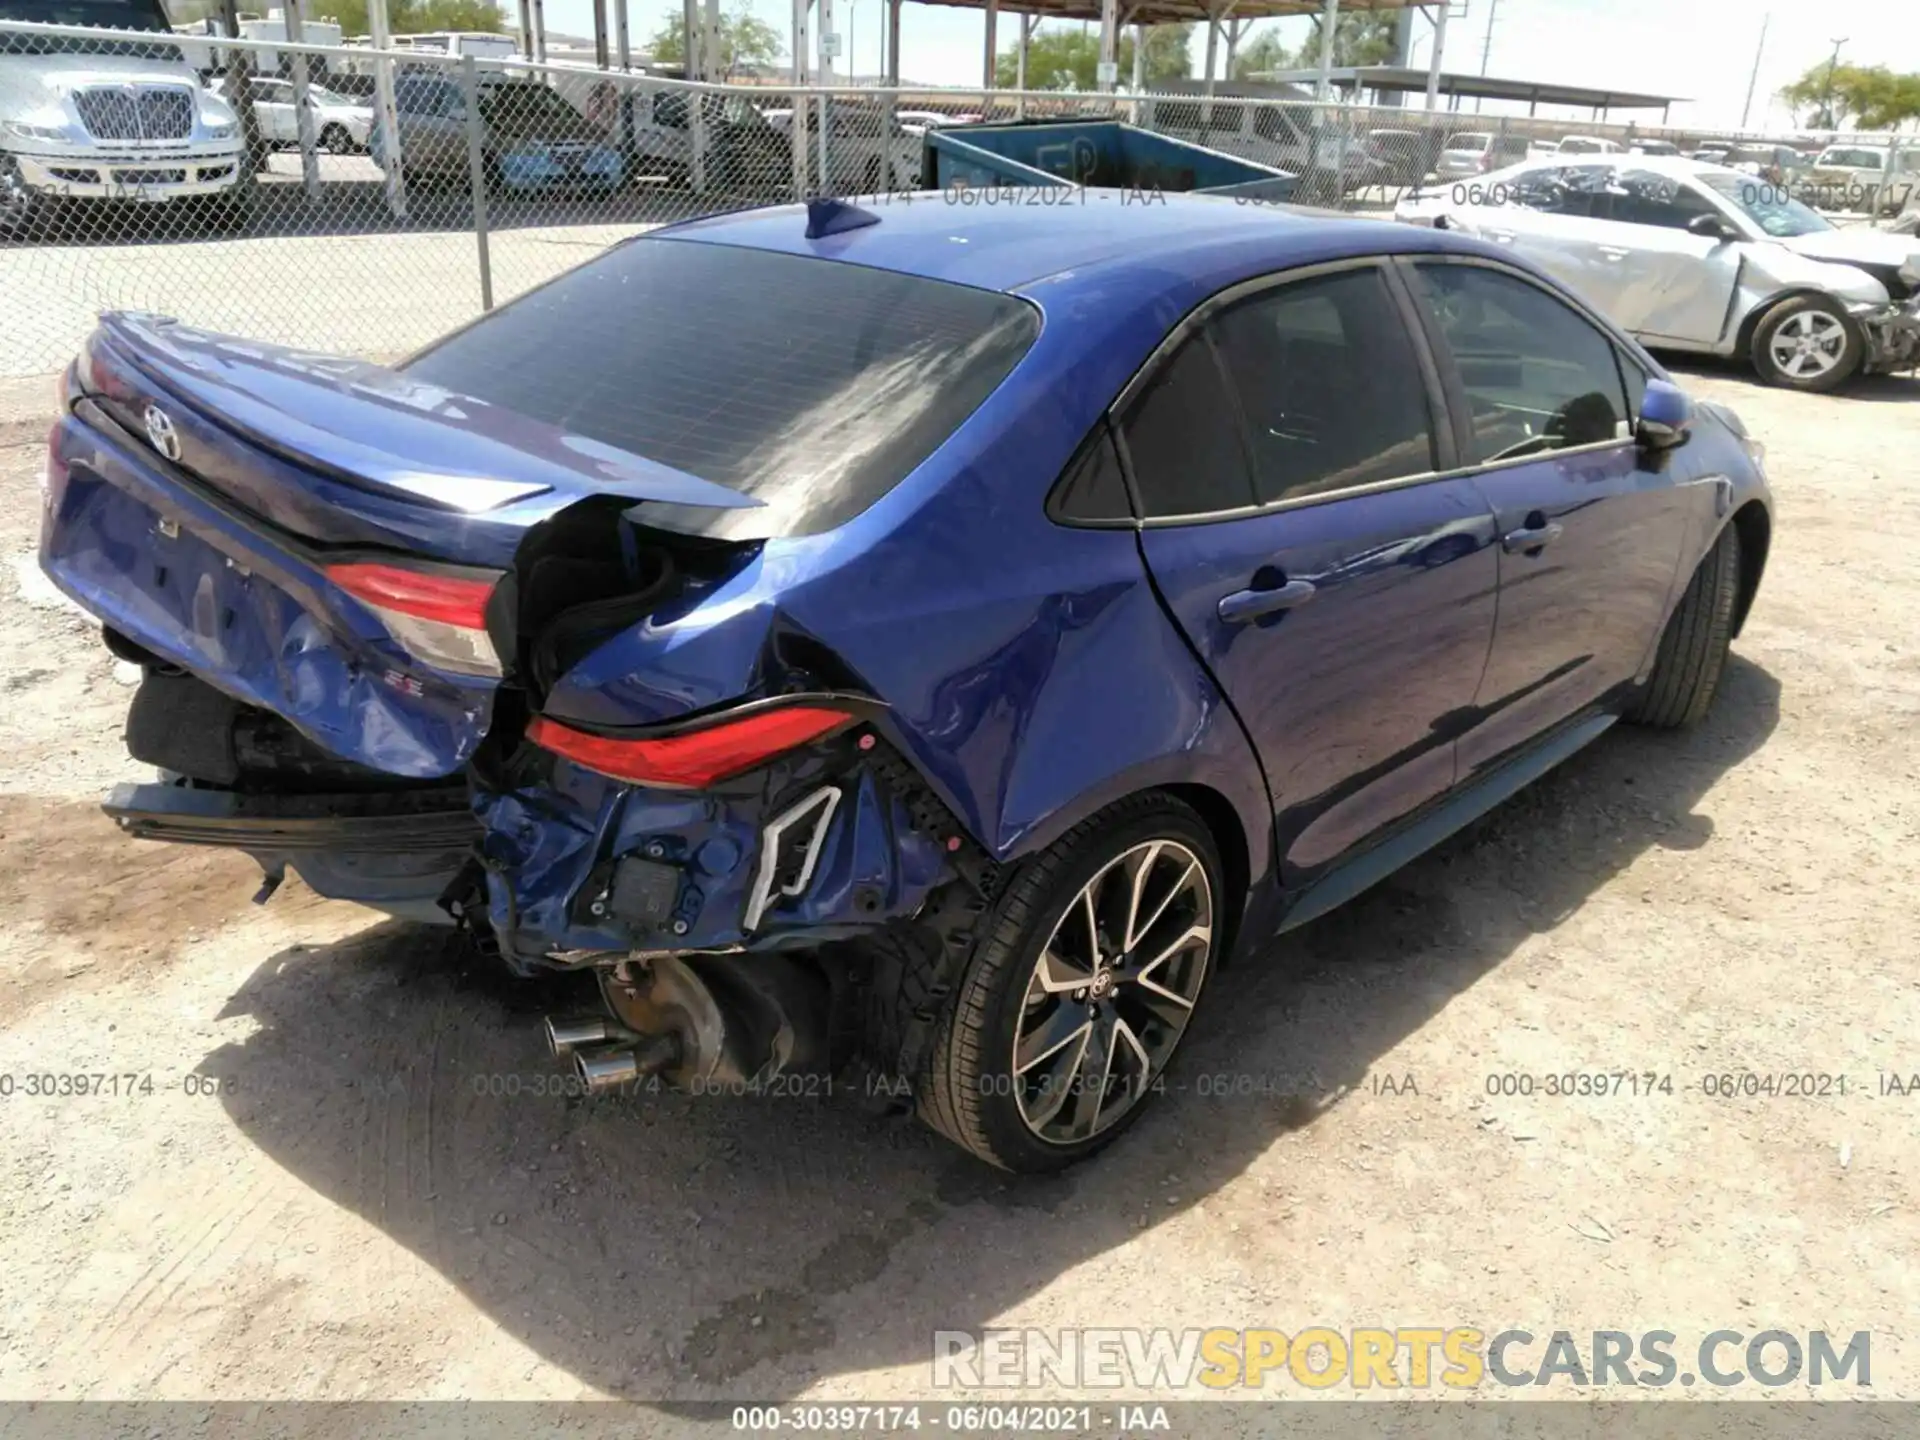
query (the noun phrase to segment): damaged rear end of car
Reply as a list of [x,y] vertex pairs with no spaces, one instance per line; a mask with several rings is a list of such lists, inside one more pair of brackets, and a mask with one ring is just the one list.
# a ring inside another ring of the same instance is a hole
[[[605,1012],[554,1020],[549,1038],[595,1088],[654,1073],[676,1081],[739,1084],[839,1068],[857,1047],[877,989],[897,995],[903,979],[872,973],[881,949],[841,944],[948,906],[977,912],[993,867],[888,729],[889,702],[787,603],[831,577],[856,551],[840,529],[918,467],[1010,372],[1039,329],[1031,307],[1005,294],[801,258],[660,239],[617,250],[392,369],[237,340],[150,316],[107,316],[70,373],[49,453],[41,563],[50,578],[102,622],[107,647],[144,670],[126,726],[130,754],[161,772],[154,783],[118,787],[105,808],[135,838],[243,849],[263,866],[263,901],[291,868],[316,891],[410,919],[466,925],[517,972],[582,968],[598,975]],[[818,341],[797,357],[778,336]]]

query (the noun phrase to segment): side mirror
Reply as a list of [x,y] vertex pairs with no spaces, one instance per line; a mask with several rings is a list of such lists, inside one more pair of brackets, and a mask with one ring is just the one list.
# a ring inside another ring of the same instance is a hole
[[1687,227],[1688,231],[1694,235],[1719,241],[1735,239],[1737,236],[1732,226],[1722,217],[1715,214],[1707,213],[1697,215],[1690,220]]
[[1688,441],[1694,418],[1694,404],[1685,392],[1665,380],[1650,379],[1647,383],[1636,428],[1635,437],[1640,446],[1649,451],[1663,451],[1677,448]]

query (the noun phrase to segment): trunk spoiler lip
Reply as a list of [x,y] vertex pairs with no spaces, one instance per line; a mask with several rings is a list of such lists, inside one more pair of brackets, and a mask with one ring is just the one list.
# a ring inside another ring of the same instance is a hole
[[81,369],[109,359],[206,419],[297,464],[319,467],[354,485],[458,513],[483,515],[551,492],[569,500],[599,495],[715,510],[760,508],[763,502],[698,476],[462,395],[416,382],[386,366],[197,329],[163,316],[125,311],[104,313]]

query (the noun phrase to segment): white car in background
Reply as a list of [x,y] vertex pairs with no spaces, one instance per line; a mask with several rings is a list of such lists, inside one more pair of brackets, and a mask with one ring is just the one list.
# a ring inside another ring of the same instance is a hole
[[1617,142],[1607,138],[1581,135],[1572,135],[1561,138],[1555,153],[1560,156],[1617,154],[1622,153],[1624,147]]
[[1464,181],[1436,185],[1402,199],[1394,214],[1400,221],[1463,231],[1510,249],[1567,283],[1599,311],[1652,347],[1749,358],[1764,381],[1789,388],[1828,392],[1857,374],[1912,369],[1920,362],[1920,241],[1871,229],[1842,230],[1774,184],[1729,168],[1682,158],[1620,155],[1567,158],[1563,153]]
[[[307,86],[309,104],[313,115],[313,131],[318,147],[335,154],[355,153],[367,150],[373,119],[372,107],[312,83]],[[300,140],[294,87],[290,81],[268,76],[253,76],[248,83],[261,140],[271,146],[297,146]],[[216,87],[217,92],[232,99],[225,80]]]
[[[830,100],[826,152],[829,175],[826,188],[833,193],[869,193],[917,190],[920,181],[924,128],[910,128],[898,112],[889,115],[884,106],[869,101]],[[818,106],[810,108],[807,118],[809,145],[816,171],[819,164],[820,114]],[[782,108],[762,111],[767,122],[784,135],[792,134],[793,110]]]

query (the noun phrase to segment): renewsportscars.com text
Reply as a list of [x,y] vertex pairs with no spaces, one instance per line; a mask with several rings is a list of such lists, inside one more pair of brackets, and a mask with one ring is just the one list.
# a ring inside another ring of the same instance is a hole
[[1122,1328],[941,1330],[933,1334],[933,1385],[940,1389],[1107,1388],[1195,1391],[1263,1388],[1461,1390],[1495,1387],[1691,1387],[1871,1385],[1871,1333],[1715,1330],[1690,1340],[1669,1331],[1599,1330],[1587,1333],[1431,1326],[1339,1330],[1313,1326],[1291,1334],[1266,1328],[1156,1329]]

